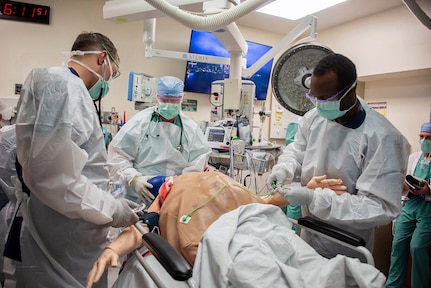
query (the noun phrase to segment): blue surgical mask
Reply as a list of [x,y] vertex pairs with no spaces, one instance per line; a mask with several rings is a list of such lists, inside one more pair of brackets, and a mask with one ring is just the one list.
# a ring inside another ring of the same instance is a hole
[[431,151],[431,141],[429,140],[423,139],[419,141],[421,151],[424,153],[430,153]]
[[158,113],[164,118],[168,120],[172,119],[178,115],[179,115],[180,111],[180,105],[182,104],[164,103],[160,102],[158,106]]

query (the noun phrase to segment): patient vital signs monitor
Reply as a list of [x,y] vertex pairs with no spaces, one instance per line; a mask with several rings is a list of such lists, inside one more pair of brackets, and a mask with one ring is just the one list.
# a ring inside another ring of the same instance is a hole
[[231,137],[235,137],[236,135],[236,127],[214,126],[209,126],[206,128],[205,135],[206,139],[212,149],[229,149],[230,141]]

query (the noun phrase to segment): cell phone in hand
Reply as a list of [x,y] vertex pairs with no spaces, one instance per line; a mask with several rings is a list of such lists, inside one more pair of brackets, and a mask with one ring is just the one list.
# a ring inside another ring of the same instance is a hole
[[414,185],[416,185],[422,187],[424,186],[424,183],[420,181],[420,179],[415,177],[411,175],[406,175],[405,181],[408,186],[413,190],[415,190],[416,189]]
[[[411,175],[406,175],[405,182],[413,192],[417,188],[413,185],[416,185],[422,187],[424,186],[424,183],[420,181],[420,179]],[[413,197],[411,196],[416,196],[416,195],[409,192],[407,196],[409,198]]]

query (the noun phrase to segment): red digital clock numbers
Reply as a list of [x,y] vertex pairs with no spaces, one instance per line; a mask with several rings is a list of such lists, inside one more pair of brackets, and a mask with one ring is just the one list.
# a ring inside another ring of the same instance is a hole
[[13,1],[6,1],[0,0],[0,20],[2,19],[20,21],[31,22],[45,24],[49,24],[50,12],[50,6],[45,6],[26,3]]

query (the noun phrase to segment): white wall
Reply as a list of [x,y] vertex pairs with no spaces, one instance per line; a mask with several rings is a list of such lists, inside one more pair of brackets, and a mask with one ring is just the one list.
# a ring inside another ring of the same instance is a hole
[[365,93],[367,102],[387,102],[387,117],[408,139],[412,147],[412,152],[420,151],[418,143],[418,136],[420,127],[422,123],[430,121],[431,99],[430,75],[417,75],[419,76],[401,77],[394,76],[393,78],[367,82],[365,86]]
[[350,22],[319,33],[318,40],[337,52],[347,55],[357,64],[358,76],[364,76],[377,75],[396,72],[422,69],[431,67],[431,31],[419,22],[408,10],[404,5],[396,8],[355,21]]
[[[366,100],[379,101],[388,101],[388,117],[408,138],[412,144],[416,142],[418,126],[427,120],[431,106],[429,92],[431,88],[431,33],[403,6],[325,31],[319,31],[318,41],[337,52],[345,54],[356,63],[359,76],[366,82],[365,95]],[[15,83],[22,83],[32,67],[58,65],[62,60],[60,51],[69,51],[75,37],[82,31],[96,31],[107,35],[117,46],[121,59],[120,68],[123,76],[111,82],[110,94],[101,102],[105,110],[109,111],[114,106],[121,116],[126,110],[128,120],[135,112],[133,102],[127,102],[128,72],[142,72],[157,77],[164,75],[172,75],[184,80],[186,61],[158,58],[144,58],[143,31],[143,21],[118,24],[103,20],[102,10],[105,0],[77,0],[73,1],[59,0],[29,0],[25,2],[51,6],[51,25],[46,25],[0,20],[0,31],[2,63],[0,67],[0,96],[13,96]],[[154,49],[158,49],[187,52],[190,38],[190,29],[164,16],[157,19]],[[244,27],[239,27],[247,40],[274,46],[284,36]],[[186,93],[185,98],[198,100],[198,112],[186,112],[191,118],[208,121],[210,108],[207,95]],[[382,75],[418,70],[423,71],[421,78],[409,76],[394,80],[378,78]],[[270,120],[264,120],[263,137],[268,138]],[[270,110],[272,97],[268,97],[266,107]],[[254,111],[259,111],[262,103],[257,103]],[[409,105],[405,105],[406,94],[410,97]],[[260,124],[259,119],[255,117],[255,124]]]

